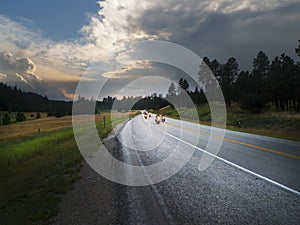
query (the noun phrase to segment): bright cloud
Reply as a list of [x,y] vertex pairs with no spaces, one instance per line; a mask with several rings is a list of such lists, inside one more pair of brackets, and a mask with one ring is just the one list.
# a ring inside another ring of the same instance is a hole
[[[16,58],[12,53],[4,52],[0,55],[0,66],[2,70],[12,70],[17,71],[22,73],[31,74],[33,75],[34,71],[35,71],[36,67],[30,59],[26,58]],[[37,77],[36,75],[36,79],[40,79]]]
[[3,80],[7,77],[6,74],[2,73],[0,73],[0,80]]
[[34,63],[28,58],[21,58],[15,57],[12,53],[6,52],[2,52],[0,55],[0,77],[1,81],[11,85],[16,85],[20,88],[26,91],[36,92],[40,94],[49,96],[51,98],[58,98],[65,99],[65,95],[56,87],[50,85],[35,74],[36,67]]

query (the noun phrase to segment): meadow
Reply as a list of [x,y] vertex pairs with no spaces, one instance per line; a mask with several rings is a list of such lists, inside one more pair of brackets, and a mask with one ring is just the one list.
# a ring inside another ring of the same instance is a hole
[[[78,149],[73,134],[73,132],[70,115],[62,118],[46,117],[40,119],[22,122],[0,127],[0,212],[1,224],[51,224],[51,218],[57,214],[59,203],[63,194],[73,187],[71,184],[80,178],[79,174],[83,159]],[[105,138],[111,131],[113,127],[109,113],[96,115],[96,124],[100,138]],[[114,123],[115,124],[127,119],[126,115],[120,113],[116,113]],[[105,115],[105,124],[103,120]]]

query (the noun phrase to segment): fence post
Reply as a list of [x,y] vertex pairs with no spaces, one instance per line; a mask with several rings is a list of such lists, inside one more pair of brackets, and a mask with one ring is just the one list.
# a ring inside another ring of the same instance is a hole
[[106,126],[105,115],[104,117],[103,115],[103,119],[104,129]]

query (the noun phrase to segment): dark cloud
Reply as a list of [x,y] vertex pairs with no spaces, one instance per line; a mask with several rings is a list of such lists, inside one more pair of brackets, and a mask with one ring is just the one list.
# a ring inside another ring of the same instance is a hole
[[[271,59],[284,52],[294,57],[294,50],[300,37],[299,29],[298,29],[300,18],[300,2],[286,2],[274,7],[269,7],[255,10],[247,8],[230,12],[224,12],[224,10],[211,11],[197,7],[186,11],[184,5],[189,3],[183,3],[181,8],[177,10],[170,10],[157,6],[146,11],[139,19],[139,28],[153,35],[159,35],[160,32],[165,33],[170,33],[170,40],[189,48],[197,53],[200,57],[207,56],[211,58],[216,58],[223,62],[230,57],[236,57],[240,63],[242,69],[247,69],[251,68],[252,60],[259,50],[263,50],[269,55]],[[218,7],[221,9],[229,7],[232,2],[228,2]]]

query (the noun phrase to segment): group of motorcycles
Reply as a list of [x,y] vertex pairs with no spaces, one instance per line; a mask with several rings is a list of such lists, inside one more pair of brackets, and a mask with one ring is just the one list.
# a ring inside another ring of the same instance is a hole
[[[165,121],[165,115],[161,114],[160,115],[159,113],[155,115],[155,119],[154,117],[156,123],[158,124],[162,122],[163,124]],[[150,117],[151,117],[151,113],[147,112],[149,111],[144,110],[143,109],[142,114],[144,117],[146,119]]]

